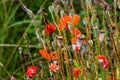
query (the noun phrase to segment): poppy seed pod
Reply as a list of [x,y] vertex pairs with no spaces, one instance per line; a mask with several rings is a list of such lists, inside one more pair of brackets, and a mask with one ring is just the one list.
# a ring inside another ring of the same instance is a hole
[[101,43],[104,39],[105,31],[104,30],[100,30],[99,35],[98,33],[98,38]]
[[89,58],[91,59],[93,55],[93,52],[89,52]]
[[63,36],[57,36],[57,43],[59,47],[63,46],[64,40]]
[[61,2],[62,2],[64,6],[68,6],[68,0],[61,0]]
[[113,23],[112,26],[112,30],[114,35],[114,31],[116,30],[116,24]]
[[85,38],[85,36],[84,35],[80,35],[79,37],[78,35],[77,44],[79,48],[81,48],[83,44],[83,42]]

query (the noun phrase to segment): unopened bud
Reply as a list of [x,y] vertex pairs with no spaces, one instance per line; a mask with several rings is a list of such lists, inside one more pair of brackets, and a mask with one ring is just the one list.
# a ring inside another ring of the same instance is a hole
[[86,27],[88,24],[88,18],[85,17],[83,20],[83,23]]
[[49,6],[48,8],[51,13],[53,13],[53,11],[54,11],[52,6]]
[[90,40],[87,42],[92,46],[93,46],[93,42],[94,41]]
[[60,12],[61,17],[65,16],[64,15],[64,11],[62,9]]
[[22,47],[20,47],[18,49],[20,55],[22,52]]

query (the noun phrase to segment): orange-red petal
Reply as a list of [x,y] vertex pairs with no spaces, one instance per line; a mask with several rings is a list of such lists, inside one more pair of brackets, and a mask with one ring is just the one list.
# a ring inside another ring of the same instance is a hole
[[73,45],[74,44],[77,43],[77,37],[73,37],[71,40]]
[[80,20],[80,16],[77,14],[75,14],[73,18],[74,22],[74,25],[77,25],[78,24]]
[[73,68],[73,73],[75,78],[78,78],[80,73],[81,73],[81,70],[78,68]]
[[59,71],[59,65],[57,65],[53,63],[51,63],[50,67],[51,71],[56,72],[58,69]]
[[39,52],[42,56],[44,58],[48,60],[51,60],[51,56],[46,50],[42,49],[43,50],[39,50]]
[[52,56],[52,60],[58,59],[57,54],[55,51]]
[[70,34],[74,34],[76,36],[81,35],[81,32],[76,28],[72,28],[70,32],[72,33]]

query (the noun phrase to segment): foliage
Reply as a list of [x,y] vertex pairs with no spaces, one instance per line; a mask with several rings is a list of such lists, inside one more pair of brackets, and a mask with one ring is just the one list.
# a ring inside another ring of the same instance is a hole
[[[55,1],[49,0],[1,0],[0,3],[0,80],[7,80],[14,77],[18,80],[27,80],[31,79],[40,80],[45,80],[52,79],[59,80],[57,79],[64,80],[96,80],[101,78],[104,80],[114,80],[120,79],[120,49],[119,51],[120,43],[120,17],[119,19],[120,13],[120,0],[98,0],[100,1],[92,0],[53,0]],[[29,67],[34,66],[36,71],[32,73],[34,75],[29,78],[28,71],[30,75],[33,70],[27,71]],[[79,43],[79,39],[82,40],[82,43]],[[26,70],[28,74],[26,75]],[[101,57],[102,54],[102,59]]]

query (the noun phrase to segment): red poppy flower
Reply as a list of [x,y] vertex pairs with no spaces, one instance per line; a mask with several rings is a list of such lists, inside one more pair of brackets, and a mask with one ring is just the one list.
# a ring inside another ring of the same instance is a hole
[[81,32],[76,28],[72,28],[70,32],[72,33],[70,34],[74,34],[76,36],[81,35]]
[[73,18],[74,22],[74,25],[77,25],[78,24],[80,20],[80,16],[77,14],[75,14]]
[[57,59],[57,53],[55,52],[53,52],[53,55],[49,55],[51,54],[46,51],[47,50],[41,49],[43,50],[39,50],[39,52],[42,56],[44,58],[48,60],[52,60],[50,59],[54,60]]
[[97,55],[98,61],[103,63],[103,68],[105,69],[109,67],[109,63],[105,56],[101,55],[99,55],[98,57]]
[[67,30],[68,30],[68,23],[69,23],[73,20],[69,17],[71,16],[65,16],[62,18],[60,18],[60,21],[59,28],[61,32],[64,28]]
[[56,31],[56,27],[52,24],[48,24],[47,27],[48,25],[48,29],[50,29],[52,33]]
[[72,19],[69,15],[67,15],[61,18],[60,18],[59,22],[60,20],[59,28],[61,32],[64,28],[66,28],[67,31],[68,29],[68,23],[70,23],[74,22],[74,25],[77,25],[78,24],[80,20],[80,16],[76,14],[75,13]]
[[48,34],[50,34],[56,31],[56,27],[52,24],[48,24],[47,27],[47,29],[45,29],[45,33]]
[[73,73],[75,78],[78,78],[80,73],[81,73],[81,70],[78,68],[73,68]]
[[50,67],[51,71],[56,72],[58,69],[59,71],[59,65],[57,65],[53,63],[51,63]]
[[32,66],[28,67],[28,69],[26,73],[26,76],[33,77],[35,76],[37,71],[37,67],[35,66]]

